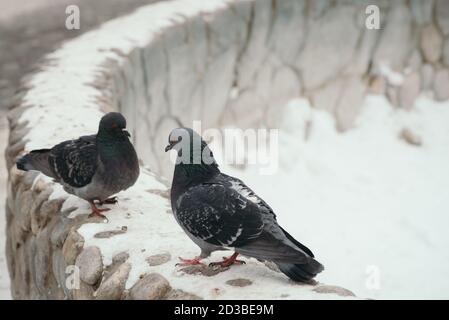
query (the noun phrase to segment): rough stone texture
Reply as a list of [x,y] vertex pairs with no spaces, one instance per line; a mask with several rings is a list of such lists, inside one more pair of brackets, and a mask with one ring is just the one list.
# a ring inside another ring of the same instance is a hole
[[387,65],[396,70],[401,70],[404,66],[406,60],[411,51],[413,43],[412,21],[412,17],[410,9],[403,1],[395,1],[391,3],[392,7],[388,13],[386,24],[381,36],[373,57],[374,68],[378,68],[381,65]]
[[116,300],[121,299],[123,293],[125,289],[125,285],[129,275],[131,268],[131,264],[127,263],[123,263],[107,278],[105,278],[99,287],[95,295],[97,300]]
[[434,74],[434,69],[432,65],[430,64],[426,64],[422,66],[421,71],[421,90],[432,90],[433,86]]
[[129,299],[138,300],[157,300],[162,299],[170,292],[171,288],[169,282],[162,276],[156,273],[152,273],[145,276],[141,279],[130,289],[128,297]]
[[435,75],[434,81],[434,85],[435,99],[439,101],[443,101],[449,99],[449,70],[447,69],[441,69],[443,70],[438,70]]
[[146,260],[150,266],[155,266],[163,264],[167,262],[171,259],[171,257],[170,253],[166,252],[168,253],[164,253],[153,255],[147,258]]
[[[8,267],[11,279],[11,293],[13,298],[56,299],[73,298],[71,292],[65,289],[66,281],[66,266],[74,263],[82,242],[75,230],[80,222],[76,219],[72,220],[61,217],[60,209],[62,204],[62,200],[48,200],[48,186],[43,188],[36,183],[34,189],[30,183],[36,175],[32,173],[21,174],[14,167],[10,172],[8,186],[9,190],[6,208],[7,219],[10,227],[7,231],[7,247],[6,247]],[[36,225],[34,233],[31,229],[31,218],[33,210],[37,210],[41,216],[45,216],[45,223]]]
[[127,228],[128,227],[124,226],[121,229],[117,230],[112,230],[108,231],[100,232],[94,235],[95,238],[99,238],[103,239],[106,238],[110,238],[114,236],[122,234],[127,232]]
[[399,89],[397,87],[391,86],[389,86],[387,87],[386,96],[391,104],[395,106],[398,106],[399,104],[399,92],[398,94]]
[[435,13],[437,22],[439,27],[443,33],[444,37],[445,36],[449,35],[449,8],[448,4],[446,0],[434,0],[436,1],[435,6]]
[[121,252],[113,257],[112,265],[119,265],[125,262],[126,262],[129,257],[129,254],[126,252]]
[[[17,105],[26,88],[21,88],[21,79],[28,73],[33,73],[37,71],[36,64],[45,54],[54,50],[63,41],[77,36],[96,27],[103,22],[116,17],[130,12],[140,6],[153,2],[155,0],[95,0],[29,1],[25,3],[16,3],[6,0],[6,9],[2,7],[0,16],[0,150],[5,150],[7,132],[3,126],[7,124],[6,111],[12,107],[20,114],[25,108]],[[7,246],[6,250],[9,267],[27,262],[20,260],[26,256],[12,258],[11,240],[6,243],[1,239],[0,261],[1,265],[0,284],[0,298],[5,299],[30,297],[33,292],[33,298],[57,298],[51,294],[58,289],[45,289],[51,285],[58,285],[51,275],[47,274],[50,269],[45,260],[53,249],[49,247],[41,252],[37,252],[33,259],[39,263],[39,267],[34,268],[34,273],[29,273],[30,286],[38,285],[40,290],[21,288],[12,284],[12,291],[6,278],[10,276],[3,267],[5,260],[3,248]],[[32,248],[44,246],[43,236],[39,236],[40,242],[36,243],[37,236],[46,224],[50,230],[56,212],[51,214],[45,219],[41,219],[40,208],[43,202],[47,200],[51,191],[45,185],[40,192],[34,192],[32,196],[33,200],[31,226],[34,237],[30,236],[23,240]],[[82,14],[81,30],[67,30],[64,26],[65,7],[70,4],[79,5]],[[9,145],[7,151],[13,153],[21,151],[23,147],[22,137],[25,132],[16,127],[17,130],[10,131]],[[6,194],[3,190],[5,197],[0,196],[1,215],[0,224],[3,231],[7,223],[3,223],[4,213],[8,215],[8,225],[14,225],[20,221],[14,219],[14,214],[5,203]],[[70,240],[75,231],[71,230],[67,238],[69,242],[64,244],[63,253],[68,265],[73,264],[77,254]],[[0,161],[2,169],[0,173],[0,183],[5,187],[7,172],[4,162]],[[84,244],[78,242],[80,249]],[[5,1],[0,1],[4,7]],[[5,237],[10,235],[7,231]],[[67,259],[72,254],[76,255]],[[6,161],[12,160],[7,157]]]
[[97,283],[101,276],[103,271],[103,263],[100,249],[94,246],[90,246],[83,249],[83,250],[77,258],[76,261],[76,266],[78,266],[80,271],[80,279],[88,284],[93,285]]
[[170,300],[201,300],[202,298],[194,294],[185,292],[186,291],[179,290],[175,290],[173,289],[167,293],[165,297],[165,299]]
[[309,90],[317,88],[329,80],[333,78],[350,62],[355,50],[360,31],[362,31],[354,23],[355,8],[350,6],[337,6],[327,12],[320,18],[312,22],[306,39],[306,43],[304,48],[298,59],[298,65],[302,72],[304,87]]
[[[448,6],[442,1],[428,1],[425,5],[416,1],[373,2],[382,8],[381,30],[367,30],[364,25],[364,3],[341,0],[333,1],[263,0],[247,1],[233,0],[215,13],[190,17],[176,16],[176,25],[163,29],[149,42],[125,54],[117,49],[110,50],[123,58],[119,63],[106,51],[104,62],[96,72],[97,78],[87,85],[101,91],[95,100],[102,111],[119,110],[127,117],[138,153],[153,172],[170,179],[171,171],[163,151],[168,133],[174,126],[191,126],[194,119],[203,120],[202,128],[230,125],[241,127],[276,127],[282,104],[291,98],[301,96],[309,98],[313,107],[325,110],[335,116],[338,129],[344,131],[353,127],[365,93],[369,91],[387,95],[394,105],[410,108],[420,88],[432,90],[438,100],[449,99],[449,71],[441,66],[447,62]],[[75,231],[87,218],[67,219],[69,211],[61,212],[62,199],[48,200],[52,190],[45,182],[35,181],[36,174],[18,172],[13,166],[15,158],[24,151],[24,137],[30,128],[19,119],[25,109],[39,107],[22,102],[22,96],[29,88],[26,80],[15,97],[8,117],[10,133],[6,155],[8,173],[8,193],[6,211],[8,225],[6,251],[14,298],[88,299],[97,298],[149,299],[186,297],[192,294],[172,290],[167,280],[156,274],[146,275],[127,292],[122,287],[129,273],[126,254],[117,257],[110,266],[100,265],[101,253],[94,249],[84,248],[84,239]],[[82,276],[80,288],[71,290],[66,288],[66,267],[76,262],[80,267]],[[403,84],[392,86],[380,72],[380,66],[387,66],[406,77]],[[184,272],[213,276],[218,270],[211,268],[183,268]],[[109,236],[119,237],[122,229],[96,235],[106,241]],[[445,37],[442,53],[435,30],[428,26],[435,26]],[[431,34],[429,40],[418,36],[427,32]],[[46,60],[36,72],[45,69]],[[12,91],[1,89],[9,95]]]
[[418,49],[417,49],[415,50],[414,50],[407,62],[407,65],[404,71],[406,74],[410,72],[414,72],[419,71],[422,64],[423,63],[421,55]]
[[381,95],[384,95],[386,92],[387,84],[386,79],[380,76],[374,76],[370,81],[368,89],[369,93]]
[[449,38],[445,40],[444,43],[442,54],[443,55],[442,60],[443,64],[447,67],[449,67]]
[[336,286],[323,285],[319,285],[319,286],[313,289],[313,291],[320,293],[329,293],[336,294],[340,296],[355,296],[353,292],[344,288]]
[[410,109],[413,107],[415,99],[417,98],[421,90],[420,77],[418,73],[413,73],[407,76],[406,76],[402,85],[399,90],[399,106],[405,109]]
[[252,284],[252,281],[248,279],[238,278],[240,279],[233,279],[226,281],[226,285],[227,284],[231,286],[240,287],[244,287],[248,286]]
[[433,63],[437,62],[440,59],[442,51],[443,39],[438,30],[433,24],[426,26],[422,29],[421,34],[421,38],[420,42],[421,50],[426,61]]
[[411,130],[409,128],[406,128],[402,129],[399,136],[402,139],[409,144],[415,146],[420,146],[422,145],[422,141],[420,137]]
[[72,298],[76,300],[90,300],[94,299],[94,288],[90,285],[89,285],[82,281],[80,281],[79,288],[77,289],[73,289],[72,292]]
[[425,25],[431,22],[432,20],[434,0],[411,0],[410,4],[411,6],[413,17],[415,22],[419,25]]
[[319,89],[312,93],[311,100],[316,108],[325,110],[335,115],[337,123],[337,127],[340,131],[344,131],[348,129],[353,125],[359,109],[362,103],[364,95],[366,90],[366,86],[363,80],[356,76],[340,77],[321,89]]
[[191,265],[193,266],[189,266],[181,268],[180,271],[187,274],[200,275],[208,277],[212,277],[218,274],[227,270],[229,270],[229,267],[223,267],[217,266],[213,267],[201,265]]
[[343,80],[342,89],[336,107],[336,112],[335,114],[337,122],[337,128],[341,131],[346,131],[352,127],[358,114],[360,108],[362,104],[364,95],[366,90],[366,86],[363,80],[357,77],[353,76]]
[[325,110],[331,113],[335,113],[336,104],[339,99],[340,94],[342,90],[343,81],[337,80],[329,83],[324,86],[323,87],[312,92],[310,96],[310,99],[313,105],[318,109]]

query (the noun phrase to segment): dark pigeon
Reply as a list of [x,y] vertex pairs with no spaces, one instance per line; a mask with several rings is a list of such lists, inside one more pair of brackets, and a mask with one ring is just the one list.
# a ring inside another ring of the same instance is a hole
[[107,208],[98,209],[93,201],[98,201],[100,205],[104,203],[116,203],[116,197],[109,197],[132,186],[136,181],[139,175],[139,166],[136,152],[129,139],[130,135],[126,130],[126,120],[120,113],[111,112],[101,118],[97,135],[83,136],[75,140],[70,140],[62,142],[50,149],[34,150],[20,158],[17,162],[17,168],[24,171],[37,170],[50,177],[62,185],[65,191],[75,195],[89,202],[92,210],[92,215],[105,217],[100,213],[111,209]]
[[182,259],[181,265],[201,264],[201,260],[209,256],[214,251],[232,248],[236,251],[232,256],[211,264],[225,267],[241,262],[235,258],[240,254],[258,259],[260,261],[273,261],[285,275],[296,281],[307,282],[313,278],[325,268],[315,259],[313,253],[305,246],[297,241],[277,223],[276,216],[270,206],[240,180],[221,173],[208,146],[197,133],[188,128],[178,128],[171,132],[169,138],[169,144],[164,151],[175,149],[178,153],[171,191],[171,206],[177,221],[185,232],[201,248],[201,254],[193,259]]

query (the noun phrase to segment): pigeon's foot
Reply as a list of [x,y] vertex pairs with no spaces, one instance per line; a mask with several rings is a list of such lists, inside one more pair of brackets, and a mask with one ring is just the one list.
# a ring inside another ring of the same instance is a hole
[[89,217],[100,217],[107,220],[106,216],[105,216],[100,212],[105,212],[110,210],[110,208],[101,208],[101,209],[96,207],[94,203],[90,203],[91,209],[92,211]]
[[109,198],[102,201],[99,201],[100,206],[101,205],[106,204],[115,204],[119,201],[118,200],[116,196]]
[[237,256],[240,254],[236,252],[234,254],[229,257],[223,257],[223,261],[219,262],[212,262],[208,265],[211,267],[217,266],[224,267],[228,267],[234,264],[243,265],[241,264],[246,264],[246,262],[241,260],[237,260]]
[[199,265],[206,266],[201,262],[201,258],[200,257],[196,257],[192,259],[186,259],[179,257],[178,258],[181,262],[176,264],[176,266],[184,266]]

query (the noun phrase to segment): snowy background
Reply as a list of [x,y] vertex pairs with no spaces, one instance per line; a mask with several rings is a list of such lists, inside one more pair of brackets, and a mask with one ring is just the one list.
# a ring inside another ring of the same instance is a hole
[[[250,166],[243,170],[230,166],[222,166],[222,170],[243,180],[271,205],[277,214],[280,223],[299,240],[311,248],[327,269],[317,279],[322,282],[339,285],[354,291],[358,296],[373,298],[449,298],[449,236],[447,232],[449,221],[449,103],[437,103],[425,96],[420,97],[411,111],[405,111],[391,106],[383,96],[367,96],[354,128],[344,133],[335,131],[335,119],[326,112],[310,108],[308,102],[302,99],[291,101],[287,107],[280,129],[280,169],[272,176],[261,176],[257,167]],[[0,21],[8,21],[22,10],[30,11],[48,2],[43,0],[30,2],[30,6],[13,6],[10,0],[0,0]],[[4,234],[0,232],[0,298],[10,298],[4,254]],[[5,177],[3,156],[0,160],[0,228],[5,229],[3,209]],[[4,110],[0,110],[0,148],[4,148],[7,136]],[[421,142],[419,146],[412,145],[400,137],[404,128],[410,129]],[[90,230],[91,225],[86,225],[83,230],[87,236],[98,230]],[[191,244],[192,254],[197,249]],[[133,277],[139,277],[136,269]],[[118,219],[117,226],[123,223]]]
[[[6,181],[7,177],[6,166],[3,152],[7,145],[8,133],[6,114],[9,102],[18,86],[20,79],[28,73],[43,55],[53,50],[64,40],[81,34],[116,16],[123,15],[144,4],[155,2],[155,0],[34,0],[0,0],[0,149],[2,153],[0,160],[0,299],[10,299],[9,278],[5,258],[5,232],[6,224],[4,210],[4,206],[6,195]],[[65,9],[68,4],[77,4],[86,14],[82,15],[82,29],[69,32],[64,28]]]
[[[316,278],[320,281],[339,285],[354,291],[360,297],[388,299],[445,299],[449,298],[449,195],[449,103],[437,103],[423,96],[418,99],[413,111],[405,111],[392,107],[383,96],[367,96],[355,128],[344,133],[336,133],[334,119],[326,112],[311,109],[307,101],[299,99],[289,102],[280,131],[280,169],[273,175],[259,175],[259,167],[253,165],[243,171],[229,166],[221,170],[240,178],[269,203],[277,214],[279,222],[294,236],[312,249],[316,256],[325,266],[325,271]],[[403,128],[413,128],[415,134],[422,142],[421,146],[411,145],[399,137]]]

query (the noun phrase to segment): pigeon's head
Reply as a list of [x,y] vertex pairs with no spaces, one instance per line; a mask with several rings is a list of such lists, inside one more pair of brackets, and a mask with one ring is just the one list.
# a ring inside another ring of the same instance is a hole
[[201,137],[200,135],[190,128],[176,128],[171,131],[168,140],[168,144],[165,149],[166,152],[170,150],[176,150],[178,154],[177,163],[190,164],[210,165],[217,166],[212,153],[207,144]]
[[116,137],[125,137],[129,138],[130,136],[129,132],[125,130],[126,128],[126,120],[122,114],[117,112],[110,112],[103,116],[100,122],[99,128],[99,132],[107,133],[109,135]]
[[192,135],[192,138],[194,133],[192,129],[186,128],[174,128],[170,133],[168,139],[168,144],[165,149],[165,153],[173,149],[176,150],[180,150],[181,148],[181,143],[184,139],[184,144]]

